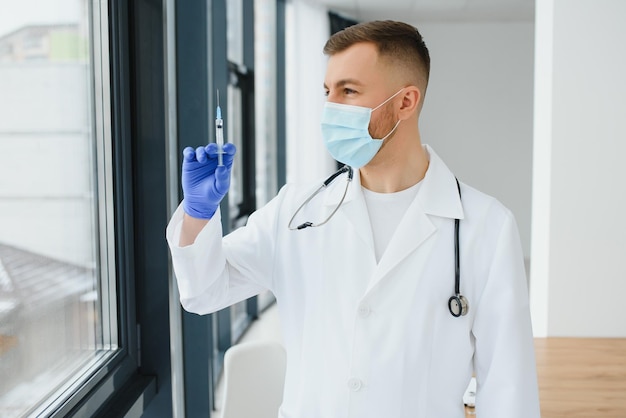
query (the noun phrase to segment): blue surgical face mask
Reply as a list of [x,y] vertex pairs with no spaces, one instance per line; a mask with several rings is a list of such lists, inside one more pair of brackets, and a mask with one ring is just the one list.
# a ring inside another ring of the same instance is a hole
[[369,127],[372,112],[378,109],[400,93],[404,89],[400,90],[376,107],[372,108],[342,104],[330,102],[326,102],[323,111],[321,125],[324,142],[330,154],[338,161],[354,168],[361,168],[371,161],[381,147],[384,140],[390,136],[396,129],[400,122],[399,120],[390,132],[381,139],[373,139],[369,133]]

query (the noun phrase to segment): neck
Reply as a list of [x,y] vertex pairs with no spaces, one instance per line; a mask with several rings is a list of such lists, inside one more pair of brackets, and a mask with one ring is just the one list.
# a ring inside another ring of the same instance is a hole
[[369,190],[380,193],[391,193],[404,190],[416,184],[424,178],[429,162],[427,154],[421,144],[420,134],[418,128],[407,131],[399,131],[393,136],[389,138],[372,161],[360,170],[361,185]]

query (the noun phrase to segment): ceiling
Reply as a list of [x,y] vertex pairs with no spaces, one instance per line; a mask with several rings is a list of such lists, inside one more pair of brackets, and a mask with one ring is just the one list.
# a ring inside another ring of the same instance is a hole
[[523,21],[534,20],[535,0],[312,0],[332,10],[357,20],[391,19],[407,21],[411,23],[418,23],[424,21]]

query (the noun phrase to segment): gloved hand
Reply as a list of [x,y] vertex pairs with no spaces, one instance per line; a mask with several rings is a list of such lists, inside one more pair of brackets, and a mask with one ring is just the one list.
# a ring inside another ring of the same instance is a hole
[[182,175],[182,185],[184,197],[183,206],[184,212],[195,218],[206,219],[211,219],[219,207],[220,202],[228,191],[230,186],[230,174],[236,149],[233,143],[226,143],[223,147],[223,166],[217,167],[218,161],[217,144],[211,143],[204,147],[199,147],[195,149],[188,147],[183,150]]

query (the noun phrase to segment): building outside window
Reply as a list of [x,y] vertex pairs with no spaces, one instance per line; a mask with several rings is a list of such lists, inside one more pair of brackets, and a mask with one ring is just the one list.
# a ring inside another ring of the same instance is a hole
[[110,146],[107,134],[107,98],[98,87],[106,75],[101,72],[100,40],[109,35],[100,31],[92,15],[95,2],[85,0],[19,1],[0,0],[0,9],[13,11],[0,17],[0,182],[0,377],[0,417],[19,417],[44,411],[67,395],[70,388],[109,358],[118,349],[115,298],[115,282],[111,265],[111,173],[106,161]]

